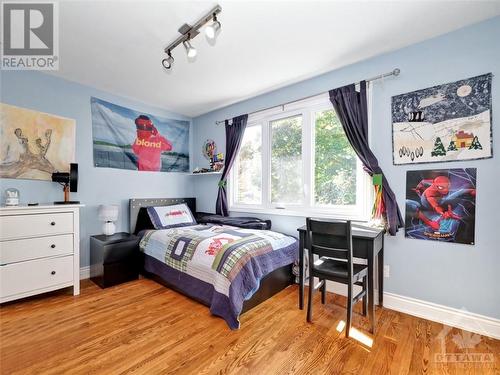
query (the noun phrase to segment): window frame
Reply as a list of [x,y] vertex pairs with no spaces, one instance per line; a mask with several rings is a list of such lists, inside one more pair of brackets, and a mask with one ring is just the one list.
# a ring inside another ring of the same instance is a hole
[[[230,172],[228,180],[229,182],[228,186],[229,206],[230,211],[232,207],[241,209],[246,208],[250,209],[253,208],[263,207],[265,202],[264,195],[265,186],[264,179],[264,170],[261,179],[261,204],[253,204],[235,203],[236,192],[235,188],[239,185],[236,181],[236,177],[239,166],[239,160],[237,155],[233,165]],[[261,164],[264,165],[264,135],[265,131],[261,123],[257,122],[250,123],[248,121],[246,128],[253,127],[261,127]]]
[[[268,140],[266,147],[268,149],[266,159],[263,158],[263,163],[267,164],[267,182],[266,187],[268,200],[263,201],[269,203],[269,208],[282,209],[293,207],[300,208],[306,203],[306,199],[304,186],[306,181],[307,181],[304,175],[304,169],[305,165],[304,160],[305,150],[304,143],[305,124],[303,111],[295,110],[293,111],[288,111],[285,116],[277,114],[271,116],[266,119],[267,127],[266,131]],[[271,122],[283,119],[292,118],[294,117],[302,117],[302,122],[301,126],[302,130],[301,148],[302,174],[302,204],[285,204],[273,203],[271,193],[272,187],[271,176],[272,168],[271,164],[272,150],[272,127]],[[265,128],[263,125],[263,132]]]
[[[316,205],[314,196],[315,170],[314,160],[315,142],[315,121],[317,113],[326,110],[334,110],[327,94],[322,94],[317,96],[292,103],[285,106],[276,107],[250,115],[246,127],[260,126],[262,139],[262,154],[261,205],[239,203],[235,202],[235,190],[238,166],[238,158],[236,159],[228,180],[229,211],[259,214],[284,215],[289,216],[348,219],[362,221],[368,221],[370,217],[371,203],[373,199],[373,190],[371,186],[370,176],[363,170],[361,162],[357,159],[356,192],[356,205]],[[285,204],[279,205],[271,203],[271,136],[272,132],[271,121],[302,115],[302,174],[303,190],[302,204]]]

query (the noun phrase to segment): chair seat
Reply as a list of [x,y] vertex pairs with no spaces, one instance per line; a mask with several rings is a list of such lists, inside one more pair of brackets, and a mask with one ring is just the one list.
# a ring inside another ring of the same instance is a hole
[[[328,277],[340,278],[344,279],[348,279],[348,267],[347,262],[325,257],[321,257],[319,260],[314,263],[314,272],[318,274],[322,274]],[[364,276],[367,272],[367,265],[357,264],[353,264],[353,277],[358,276]]]

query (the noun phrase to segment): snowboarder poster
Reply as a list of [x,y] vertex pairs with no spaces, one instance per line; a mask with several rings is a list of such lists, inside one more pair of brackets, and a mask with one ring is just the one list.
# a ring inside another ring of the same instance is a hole
[[184,120],[168,119],[140,112],[113,104],[96,98],[91,98],[94,165],[98,167],[102,167],[137,170],[142,171],[183,172],[189,172],[189,121]]
[[407,171],[406,204],[405,236],[408,238],[467,244],[474,244],[475,227],[476,177],[476,168],[469,168],[465,169],[428,170],[418,171]]
[[392,98],[393,148],[393,161],[395,165],[451,161],[479,159],[492,157],[492,107],[491,89],[492,73],[391,97]]

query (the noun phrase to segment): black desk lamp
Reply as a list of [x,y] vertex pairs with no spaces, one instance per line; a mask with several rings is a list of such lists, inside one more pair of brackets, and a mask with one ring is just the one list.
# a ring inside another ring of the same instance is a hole
[[63,187],[64,195],[64,201],[57,201],[53,204],[79,204],[79,201],[69,201],[70,192],[77,192],[78,174],[78,164],[74,163],[70,163],[70,173],[64,172],[56,172],[52,173],[52,181],[60,183]]

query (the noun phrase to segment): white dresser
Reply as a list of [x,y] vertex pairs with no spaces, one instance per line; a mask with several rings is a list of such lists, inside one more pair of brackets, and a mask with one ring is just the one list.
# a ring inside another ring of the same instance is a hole
[[36,206],[0,207],[0,303],[62,288],[73,286],[73,295],[79,295],[79,210],[82,205],[40,205]]

